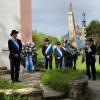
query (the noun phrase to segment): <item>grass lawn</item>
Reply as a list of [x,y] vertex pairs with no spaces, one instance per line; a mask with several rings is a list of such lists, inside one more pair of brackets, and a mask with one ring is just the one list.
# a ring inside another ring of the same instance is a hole
[[11,83],[5,80],[0,80],[0,89],[16,89],[25,88],[26,86],[24,84],[20,83]]
[[81,74],[81,71],[75,70],[77,71],[65,69],[64,70],[60,69],[54,69],[56,70],[51,70],[53,71],[49,70],[43,73],[42,77],[41,78],[41,82],[45,85],[47,85],[55,90],[62,92],[63,92],[67,89],[69,89],[65,86],[68,86],[64,83],[66,83],[70,80],[74,80],[78,78]]

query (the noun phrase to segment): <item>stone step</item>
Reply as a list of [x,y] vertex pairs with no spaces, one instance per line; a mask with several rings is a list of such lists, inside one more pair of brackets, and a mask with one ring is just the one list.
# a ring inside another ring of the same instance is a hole
[[50,88],[42,84],[40,85],[43,90],[43,92],[44,100],[59,100],[63,99],[63,93],[55,91],[56,90],[53,90]]
[[64,100],[74,100],[72,99],[61,99]]
[[7,70],[7,67],[0,67],[0,70]]
[[44,100],[72,100],[74,99],[65,98],[61,95],[57,95],[59,96],[56,95],[55,96],[51,96],[45,97],[44,95]]
[[44,100],[62,100],[63,97],[61,96],[47,96],[49,97],[44,97]]
[[8,70],[0,70],[0,75],[9,74],[11,72]]
[[[0,89],[0,94],[4,94],[8,96],[10,96],[14,94],[20,94],[22,96],[27,97],[27,100],[42,100],[43,96],[42,91],[41,89],[33,88],[24,88],[20,89]],[[12,99],[15,100],[15,98]],[[4,100],[3,98],[2,100]],[[1,97],[0,99],[1,100]],[[9,100],[10,100],[10,99],[9,98]],[[17,100],[18,100],[18,99],[17,98]],[[25,98],[25,100],[26,100],[26,99]]]

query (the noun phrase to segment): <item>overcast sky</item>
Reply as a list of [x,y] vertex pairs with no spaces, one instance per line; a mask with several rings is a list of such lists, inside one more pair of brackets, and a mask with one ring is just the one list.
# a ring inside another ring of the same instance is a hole
[[82,17],[82,12],[85,12],[86,13],[86,17],[87,25],[91,20],[95,19],[99,19],[100,21],[100,0],[32,0],[32,19],[33,17],[32,22],[33,30],[35,30],[36,28],[37,31],[46,33],[51,35],[60,37],[61,36],[67,33],[67,21],[68,17],[67,19],[67,14],[70,2],[72,3],[74,15],[76,24],[77,24],[81,25]]

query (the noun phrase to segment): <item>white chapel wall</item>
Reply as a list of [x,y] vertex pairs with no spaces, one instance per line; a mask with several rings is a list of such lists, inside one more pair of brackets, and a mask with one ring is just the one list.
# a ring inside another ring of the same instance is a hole
[[4,44],[7,40],[9,37],[9,35],[12,29],[19,29],[19,10],[20,12],[19,8],[20,10],[19,6],[20,8],[19,3],[20,5],[19,0],[0,0],[0,46],[1,48],[2,44]]

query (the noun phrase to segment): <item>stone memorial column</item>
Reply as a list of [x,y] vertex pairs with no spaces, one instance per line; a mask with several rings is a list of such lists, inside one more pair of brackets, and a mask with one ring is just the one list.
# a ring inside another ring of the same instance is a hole
[[74,46],[77,47],[76,41],[76,37],[75,39],[76,35],[76,31],[75,26],[74,15],[72,9],[72,4],[70,2],[70,7],[68,13],[68,34],[70,43]]
[[32,3],[31,0],[20,0],[20,31],[21,39],[23,43],[28,42],[26,43],[32,42],[32,5],[31,7]]

